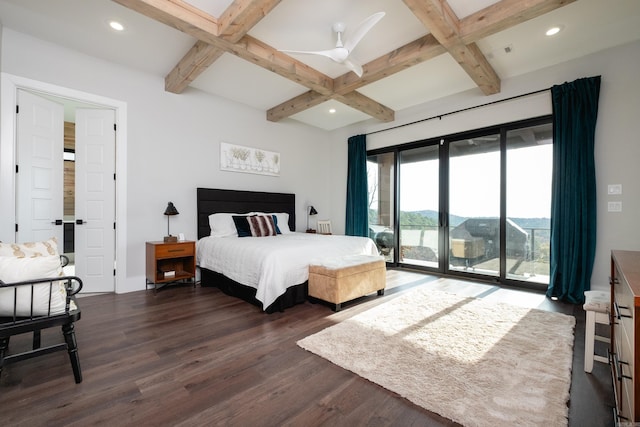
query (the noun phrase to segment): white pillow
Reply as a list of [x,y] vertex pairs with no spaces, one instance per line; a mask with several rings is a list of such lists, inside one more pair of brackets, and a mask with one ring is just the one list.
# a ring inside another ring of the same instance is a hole
[[[0,256],[0,279],[7,284],[43,278],[53,278],[61,276],[61,267],[59,255],[50,255],[25,258],[10,256]],[[50,311],[51,315],[65,313],[66,292],[63,282],[57,281],[52,284],[46,283],[38,284],[33,286],[33,316],[47,315],[49,311],[49,300],[50,290],[52,291]],[[26,285],[18,287],[16,306],[17,306],[16,316],[31,316],[31,286]],[[16,288],[0,288],[0,316],[13,316],[14,300],[14,293]],[[76,309],[75,305],[71,305],[70,309]]]
[[291,231],[288,224],[289,218],[289,214],[287,213],[276,213],[272,214],[275,215],[277,219],[277,226],[282,234],[286,234],[291,233]]
[[236,228],[232,216],[237,215],[248,215],[246,214],[222,213],[216,213],[209,215],[209,223],[211,231],[209,236],[218,237],[236,237],[238,236]]

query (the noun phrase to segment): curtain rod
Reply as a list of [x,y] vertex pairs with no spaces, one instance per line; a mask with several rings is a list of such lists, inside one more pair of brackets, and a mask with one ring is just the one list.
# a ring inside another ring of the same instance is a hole
[[372,135],[378,133],[384,132],[419,123],[435,119],[441,119],[446,116],[479,108],[524,97],[544,92],[549,90],[552,88],[545,88],[547,89],[542,89],[523,94],[518,95],[507,98],[486,103],[453,111],[426,118],[403,124],[394,126],[389,128],[379,130],[367,133],[364,135]]

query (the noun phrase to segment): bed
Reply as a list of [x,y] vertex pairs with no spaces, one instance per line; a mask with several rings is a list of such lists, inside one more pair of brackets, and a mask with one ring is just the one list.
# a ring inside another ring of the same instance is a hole
[[[198,240],[196,250],[197,263],[200,269],[202,286],[216,286],[225,293],[255,304],[268,314],[305,302],[308,292],[308,266],[311,261],[323,258],[356,254],[378,255],[374,242],[370,238],[347,236],[329,236],[295,232],[295,194],[197,188],[197,220]],[[283,233],[276,236],[260,237],[211,237],[210,215],[219,214],[214,217],[228,217],[230,213],[258,215],[276,213]],[[288,214],[288,222],[282,223]]]

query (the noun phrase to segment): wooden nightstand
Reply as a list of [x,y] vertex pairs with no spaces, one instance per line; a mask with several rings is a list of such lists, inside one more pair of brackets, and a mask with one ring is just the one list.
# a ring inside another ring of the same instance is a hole
[[147,284],[154,284],[156,290],[161,287],[169,283],[180,281],[192,281],[195,287],[195,274],[196,270],[195,257],[195,241],[186,241],[165,243],[161,241],[146,242],[146,274]]

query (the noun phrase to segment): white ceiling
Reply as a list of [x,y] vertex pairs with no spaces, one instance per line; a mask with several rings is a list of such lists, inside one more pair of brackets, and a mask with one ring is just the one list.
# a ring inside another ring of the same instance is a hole
[[[109,0],[0,0],[0,23],[5,27],[65,46],[95,57],[101,58],[164,78],[196,42],[194,38]],[[544,15],[480,40],[477,44],[501,80],[533,71],[631,41],[640,39],[640,0],[578,0]],[[249,35],[277,49],[300,50],[323,50],[335,47],[335,36],[331,29],[333,22],[342,21],[347,25],[345,36],[364,19],[376,12],[383,11],[387,14],[366,36],[354,51],[353,57],[364,64],[425,35],[429,32],[401,0],[282,0],[271,12],[249,31]],[[226,52],[189,85],[194,88],[263,110],[267,110],[309,90],[303,86]],[[445,54],[358,89],[360,93],[396,111],[472,89],[482,92],[450,55]],[[366,114],[332,100],[294,115],[289,118],[323,129],[330,130],[371,118]],[[333,79],[349,71],[326,58],[307,55],[290,55]],[[447,0],[459,19],[497,2],[492,0]],[[233,0],[189,0],[190,4],[216,17],[220,16]],[[125,25],[125,31],[116,34],[107,24],[116,19]],[[564,29],[554,37],[544,36],[545,30],[558,24]],[[337,109],[335,115],[328,112],[330,107]]]

